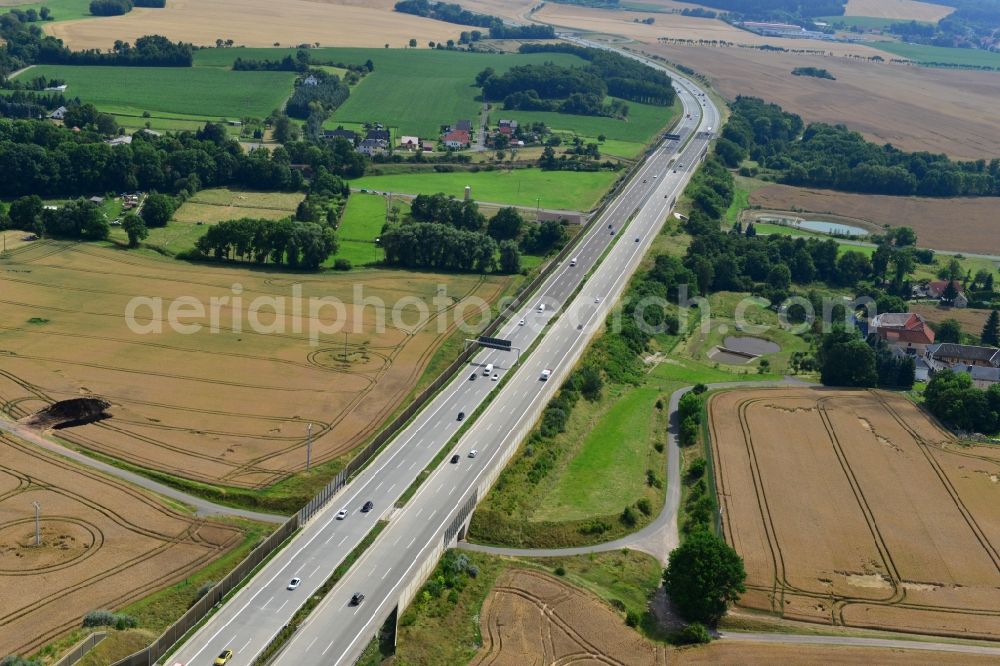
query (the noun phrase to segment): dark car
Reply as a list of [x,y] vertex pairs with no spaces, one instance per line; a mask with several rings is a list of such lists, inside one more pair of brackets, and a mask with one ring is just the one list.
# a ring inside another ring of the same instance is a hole
[[474,372],[470,375],[469,380],[472,381],[476,380],[477,374]]
[[457,416],[457,421],[463,421],[465,417],[465,413],[461,411],[460,411]]
[[357,606],[361,604],[365,598],[365,595],[359,592],[357,592],[352,595],[350,602],[350,606]]
[[451,460],[451,464],[457,464],[460,458],[461,457],[457,454],[456,454],[452,456]]
[[361,511],[366,513],[370,511],[374,508],[374,503],[370,500],[366,502],[365,503],[362,508]]

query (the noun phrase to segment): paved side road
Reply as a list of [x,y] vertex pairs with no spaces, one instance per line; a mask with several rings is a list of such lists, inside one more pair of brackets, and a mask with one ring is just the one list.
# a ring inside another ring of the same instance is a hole
[[198,516],[227,515],[273,524],[279,524],[286,521],[288,517],[224,506],[180,491],[166,485],[134,473],[97,460],[63,446],[40,435],[35,431],[18,423],[0,419],[0,431],[4,431],[56,454],[85,466],[118,478],[145,489],[193,507]]
[[[662,564],[666,564],[670,552],[679,545],[678,518],[681,485],[679,464],[680,456],[677,411],[681,397],[694,387],[689,386],[674,391],[669,400],[667,468],[666,481],[667,491],[663,509],[656,519],[640,530],[617,540],[588,546],[557,549],[531,549],[499,547],[461,542],[458,547],[466,550],[506,556],[556,557],[611,551],[630,548],[644,552],[657,558]],[[751,381],[708,384],[709,389],[776,387],[785,386],[806,386],[811,384],[792,377],[777,381]]]

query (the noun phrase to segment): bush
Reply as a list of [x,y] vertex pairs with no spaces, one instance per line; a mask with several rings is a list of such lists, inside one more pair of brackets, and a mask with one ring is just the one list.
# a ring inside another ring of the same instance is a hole
[[138,623],[134,617],[123,614],[117,614],[107,610],[102,609],[89,612],[84,618],[83,623],[83,627],[91,627],[108,626],[120,630],[137,627]]
[[0,660],[0,666],[41,666],[41,662],[33,658],[26,658],[19,655],[9,655]]
[[699,429],[699,424],[697,420],[694,416],[690,416],[681,421],[680,432],[680,445],[687,446],[693,445],[697,441]]
[[646,474],[646,481],[648,486],[658,489],[662,487],[662,480],[658,478],[654,471],[650,469],[647,469]]
[[630,527],[634,526],[639,521],[635,511],[631,506],[626,506],[620,517],[620,520],[625,526]]
[[639,614],[631,610],[627,612],[625,620],[627,626],[632,627],[637,627],[639,623],[640,619]]
[[564,567],[562,565],[558,565],[554,571],[555,574],[560,577],[565,576],[566,571]]
[[350,271],[352,268],[352,264],[349,259],[339,258],[335,260],[333,266],[334,270],[343,271]]
[[652,514],[652,505],[648,498],[641,498],[636,502],[636,506],[644,515],[649,516]]
[[196,592],[195,598],[191,604],[199,600],[207,594],[214,587],[216,583],[213,581],[207,581],[200,586]]
[[624,602],[619,599],[615,598],[610,600],[610,605],[617,610],[622,612],[626,612],[627,608]]
[[707,468],[707,460],[703,458],[696,458],[689,466],[686,475],[689,481],[695,481],[703,477]]
[[664,449],[664,443],[659,441],[658,441],[654,443],[654,447],[655,449],[658,453],[662,453]]
[[673,636],[673,643],[680,645],[703,644],[711,642],[711,636],[705,626],[699,622],[695,622],[687,625]]

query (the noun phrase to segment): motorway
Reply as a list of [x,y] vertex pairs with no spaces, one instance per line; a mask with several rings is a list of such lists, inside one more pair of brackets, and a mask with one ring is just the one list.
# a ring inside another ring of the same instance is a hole
[[[578,240],[575,251],[576,265],[566,260],[497,334],[524,350],[533,344],[550,323],[550,329],[456,446],[461,458],[458,464],[442,463],[403,509],[393,510],[395,501],[459,429],[458,412],[470,414],[499,386],[480,370],[491,363],[500,376],[512,371],[513,353],[486,349],[473,358],[468,372],[459,373],[389,445],[386,449],[316,516],[230,600],[179,648],[167,663],[207,664],[225,648],[234,651],[233,666],[249,665],[301,606],[381,518],[390,524],[316,610],[279,657],[277,664],[350,664],[357,657],[394,606],[402,582],[412,579],[411,567],[420,561],[424,549],[440,543],[440,534],[486,472],[497,471],[520,440],[519,433],[531,425],[607,315],[668,215],[671,201],[684,189],[709,138],[698,135],[677,156],[680,141],[661,143],[603,213]],[[687,80],[675,77],[686,113],[675,130],[685,141],[694,131],[719,126],[718,110]],[[354,591],[362,591],[368,599],[359,607],[346,605]],[[581,292],[557,319],[570,297],[593,269]],[[551,382],[538,381],[543,367],[554,369]],[[285,589],[292,576],[303,579],[297,591]],[[370,499],[376,507],[364,514],[360,506]],[[337,520],[334,515],[342,508],[348,511],[347,519]],[[474,447],[480,452],[475,459],[465,455]],[[604,262],[596,264],[616,239]]]

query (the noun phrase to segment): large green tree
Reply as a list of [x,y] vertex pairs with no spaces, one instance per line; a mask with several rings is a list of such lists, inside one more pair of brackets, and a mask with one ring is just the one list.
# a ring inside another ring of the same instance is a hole
[[146,239],[149,235],[148,229],[142,218],[133,213],[129,213],[122,221],[122,227],[128,237],[128,244],[130,248],[138,247],[140,241]]
[[694,532],[677,548],[670,553],[668,565],[663,575],[664,587],[671,600],[687,620],[713,624],[723,616],[729,604],[736,601],[745,590],[744,582],[746,575],[742,559],[729,545],[708,531],[699,530]]
[[852,330],[838,328],[824,336],[820,344],[817,356],[821,371],[821,381],[826,386],[874,387],[877,383],[876,360],[874,350]]
[[165,227],[175,211],[175,200],[170,196],[163,194],[153,193],[148,196],[142,206],[141,212],[141,216],[147,227]]
[[981,338],[982,343],[986,345],[991,345],[995,346],[1000,345],[1000,313],[995,309],[991,311],[986,321],[982,331]]

